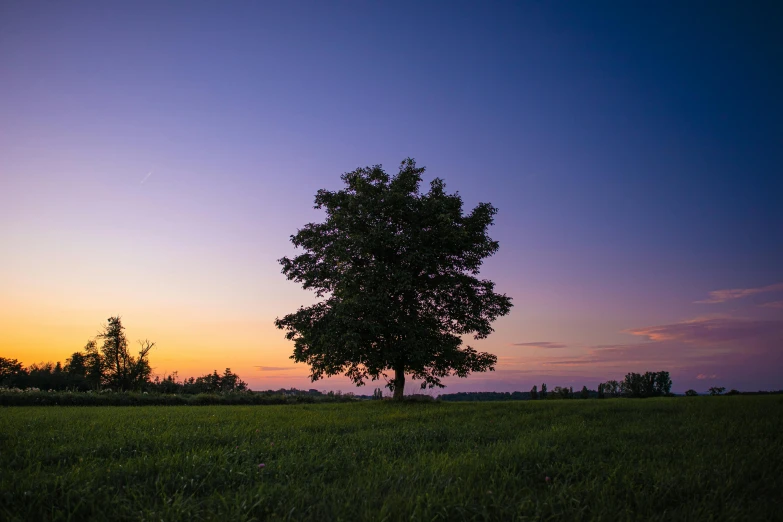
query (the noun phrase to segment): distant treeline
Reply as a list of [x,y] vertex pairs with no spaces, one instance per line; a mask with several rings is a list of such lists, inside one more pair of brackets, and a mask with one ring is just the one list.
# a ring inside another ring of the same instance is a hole
[[0,387],[20,389],[85,392],[118,391],[127,391],[150,392],[169,394],[185,394],[216,393],[247,390],[247,384],[227,368],[222,376],[216,372],[199,377],[191,377],[182,381],[178,381],[176,373],[163,378],[157,377],[153,380],[147,379],[130,389],[124,390],[120,387],[113,388],[109,379],[95,378],[85,368],[80,359],[76,359],[77,364],[73,363],[74,357],[69,358],[64,366],[61,362],[32,364],[27,368],[16,360],[0,357]]
[[623,397],[641,398],[671,395],[672,381],[668,371],[650,372],[649,371],[643,374],[633,373],[628,373],[622,381],[611,380],[604,383],[599,384],[597,392],[599,398],[625,396]]
[[490,401],[556,399],[582,399],[614,397],[624,397],[639,398],[661,396],[671,396],[672,381],[667,371],[659,372],[648,372],[644,374],[628,373],[622,381],[612,380],[599,384],[598,390],[591,390],[584,386],[577,393],[572,386],[556,386],[550,391],[544,382],[539,389],[535,384],[529,392],[462,392],[451,394],[442,394],[438,398],[444,401]]
[[[448,401],[496,401],[553,399],[582,399],[623,397],[632,398],[640,398],[665,396],[670,397],[676,395],[671,392],[672,382],[668,372],[648,372],[644,374],[628,373],[622,381],[612,380],[599,384],[598,390],[591,390],[584,385],[580,391],[575,393],[573,387],[563,387],[557,386],[549,392],[546,383],[542,384],[540,391],[536,385],[528,392],[463,392],[439,395],[437,400]],[[783,394],[783,390],[775,391],[741,392],[732,389],[724,395],[753,395]],[[722,387],[711,387],[708,391],[709,395],[723,395],[726,389]],[[690,389],[684,395],[689,396],[695,396],[700,395],[694,390]]]
[[153,392],[171,394],[223,393],[247,390],[247,384],[227,368],[221,376],[216,370],[209,374],[180,381],[176,372],[163,378],[157,377],[153,380],[148,355],[156,344],[147,340],[139,341],[140,349],[137,356],[131,355],[120,317],[111,317],[100,334],[89,340],[82,351],[74,352],[65,362],[32,364],[26,368],[18,360],[0,357],[0,387],[22,389],[34,389],[59,391],[96,392],[105,390],[122,391]]
[[466,401],[499,401],[522,400],[530,400],[531,396],[530,392],[522,392],[516,391],[514,392],[461,392],[446,394],[439,394],[438,400],[455,402]]
[[455,402],[466,401],[504,401],[527,400],[536,400],[543,399],[550,400],[584,398],[598,398],[598,392],[595,390],[590,390],[585,387],[575,394],[572,387],[556,387],[551,391],[547,391],[546,384],[542,384],[542,392],[538,392],[536,385],[533,390],[526,392],[460,392],[449,394],[442,394],[438,396],[438,400]]
[[150,391],[167,394],[187,394],[214,393],[238,391],[244,391],[248,390],[247,384],[238,377],[227,367],[223,375],[219,375],[215,369],[212,374],[208,374],[200,377],[191,377],[184,380],[180,381],[176,372],[161,379],[157,377],[151,382],[145,383],[144,388]]

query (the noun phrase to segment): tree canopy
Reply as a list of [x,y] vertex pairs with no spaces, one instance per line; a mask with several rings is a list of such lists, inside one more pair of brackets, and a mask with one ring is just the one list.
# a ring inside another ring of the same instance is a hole
[[280,259],[284,275],[325,299],[274,321],[294,343],[293,360],[310,364],[312,380],[344,373],[357,385],[395,373],[386,385],[401,399],[407,374],[421,382],[421,387],[443,387],[441,379],[452,374],[465,378],[469,373],[493,370],[497,357],[462,345],[461,335],[473,334],[476,339],[486,338],[492,331],[491,322],[511,311],[511,297],[494,292],[494,282],[477,278],[483,260],[497,251],[499,246],[486,232],[498,210],[489,203],[480,203],[466,215],[460,194],[446,194],[444,181],[436,177],[425,194],[420,191],[423,170],[410,158],[401,163],[398,174],[390,176],[379,166],[360,168],[341,177],[346,187],[338,191],[318,190],[314,208],[326,210],[325,222],[307,224],[290,238],[293,244],[305,253]]

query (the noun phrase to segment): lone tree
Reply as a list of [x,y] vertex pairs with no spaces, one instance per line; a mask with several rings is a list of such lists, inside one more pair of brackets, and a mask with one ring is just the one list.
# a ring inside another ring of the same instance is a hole
[[279,260],[288,279],[300,283],[325,300],[277,319],[275,323],[295,345],[292,360],[310,364],[312,381],[343,373],[358,385],[384,376],[395,399],[403,398],[406,375],[422,381],[421,388],[444,387],[440,379],[453,374],[465,378],[470,372],[493,371],[497,356],[462,346],[461,335],[473,334],[476,339],[486,338],[493,330],[490,322],[510,312],[512,298],[494,292],[494,282],[477,278],[483,259],[495,253],[500,245],[486,234],[498,209],[487,203],[481,203],[465,216],[460,194],[446,194],[444,181],[436,177],[425,194],[419,191],[424,168],[417,168],[413,158],[403,161],[396,176],[390,176],[379,166],[360,168],[341,176],[346,188],[338,191],[318,190],[314,208],[326,210],[325,222],[307,224],[290,238],[294,245],[306,251],[292,259],[285,257]]

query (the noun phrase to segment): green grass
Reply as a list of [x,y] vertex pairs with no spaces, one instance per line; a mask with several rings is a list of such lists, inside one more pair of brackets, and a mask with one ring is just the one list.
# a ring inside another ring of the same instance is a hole
[[395,404],[389,402],[272,406],[137,407],[13,407],[0,409],[0,520],[281,520],[662,520],[782,520],[783,504],[783,397],[745,397],[741,396],[635,400],[539,401],[497,403],[429,403]]

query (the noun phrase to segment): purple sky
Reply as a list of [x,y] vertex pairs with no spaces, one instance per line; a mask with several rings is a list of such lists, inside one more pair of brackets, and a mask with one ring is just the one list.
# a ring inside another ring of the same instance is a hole
[[151,361],[159,373],[198,374],[230,366],[256,388],[287,386],[351,389],[344,379],[308,384],[305,369],[287,359],[293,349],[271,322],[314,298],[282,277],[277,259],[294,251],[287,238],[306,222],[322,219],[311,203],[318,188],[338,189],[340,173],[380,162],[391,172],[408,155],[462,194],[468,207],[487,200],[500,209],[492,235],[502,246],[482,272],[515,300],[512,314],[496,322],[496,334],[472,345],[499,355],[498,372],[450,382],[446,392],[477,389],[528,390],[534,384],[590,386],[630,371],[670,370],[676,391],[718,384],[747,390],[783,388],[783,67],[783,16],[778,2],[535,3],[391,2],[0,2],[0,355],[24,361],[60,360],[81,347],[109,315],[122,314],[130,335],[159,342]]

